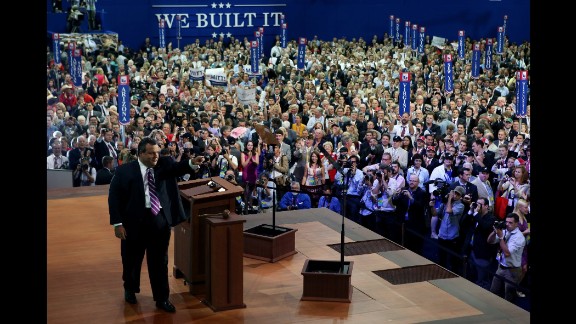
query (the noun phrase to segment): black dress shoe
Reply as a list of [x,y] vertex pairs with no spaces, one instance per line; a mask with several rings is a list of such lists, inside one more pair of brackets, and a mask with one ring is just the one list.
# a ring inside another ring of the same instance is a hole
[[164,300],[166,301],[157,301],[156,303],[156,307],[161,309],[167,312],[174,313],[176,310],[174,306],[169,300]]
[[131,292],[127,290],[125,290],[125,295],[124,293],[125,301],[131,304],[137,304],[137,300],[134,292]]

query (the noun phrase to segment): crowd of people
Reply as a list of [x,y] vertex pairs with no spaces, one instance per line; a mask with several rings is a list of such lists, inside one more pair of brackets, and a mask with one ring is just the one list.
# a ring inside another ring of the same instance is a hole
[[[328,208],[374,231],[419,253],[428,239],[437,240],[439,246],[438,263],[458,274],[465,273],[460,258],[469,255],[471,279],[487,289],[502,295],[501,283],[507,282],[504,297],[510,300],[525,294],[515,289],[529,270],[530,203],[530,98],[523,117],[516,114],[516,71],[530,69],[530,43],[515,44],[506,39],[503,54],[492,56],[492,66],[487,68],[482,61],[479,77],[471,77],[472,42],[479,42],[483,53],[486,40],[465,39],[465,58],[455,60],[453,68],[453,92],[445,92],[443,53],[457,54],[453,45],[433,46],[428,39],[422,55],[385,35],[371,40],[336,38],[326,42],[315,37],[306,45],[304,70],[297,67],[297,44],[294,39],[281,49],[278,36],[269,56],[264,55],[259,63],[263,75],[257,77],[244,71],[250,60],[249,39],[209,39],[203,44],[198,40],[181,48],[158,48],[147,38],[138,50],[123,46],[82,50],[82,86],[73,85],[64,50],[61,64],[56,64],[51,52],[47,59],[47,169],[73,169],[74,186],[86,186],[110,183],[115,167],[137,159],[138,143],[148,137],[156,139],[162,155],[180,161],[202,156],[204,161],[195,171],[181,176],[180,180],[221,177],[245,188],[244,195],[237,198],[238,213],[250,214],[275,207],[279,210]],[[128,125],[120,125],[118,107],[118,79],[119,75],[129,75],[131,91]],[[190,68],[225,68],[228,84],[222,87],[191,79]],[[399,72],[411,72],[410,110],[399,114]],[[255,100],[248,103],[240,100],[238,90],[256,89]],[[505,281],[496,283],[495,273],[507,272]],[[400,224],[405,224],[408,233],[403,240]],[[519,233],[516,237],[507,245],[511,233]]]

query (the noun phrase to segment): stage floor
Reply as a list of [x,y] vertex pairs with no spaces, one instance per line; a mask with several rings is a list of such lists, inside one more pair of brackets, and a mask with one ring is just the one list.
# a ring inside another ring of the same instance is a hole
[[[302,266],[307,259],[322,260],[340,260],[340,253],[328,246],[340,243],[341,216],[324,208],[276,213],[276,225],[297,229],[295,236],[296,254],[273,263],[243,257],[244,281],[244,301],[246,308],[215,312],[190,293],[183,280],[174,278],[170,270],[171,300],[177,309],[176,313],[170,314],[156,309],[152,298],[145,261],[142,270],[141,293],[137,294],[139,304],[131,305],[124,302],[121,272],[120,245],[109,223],[107,208],[107,185],[68,189],[53,189],[47,191],[47,323],[63,323],[188,323],[192,322],[219,323],[381,323],[391,321],[398,323],[440,322],[445,323],[529,323],[530,313],[519,307],[460,277],[430,280],[404,284],[393,284],[377,275],[374,271],[405,268],[420,265],[434,265],[434,263],[406,249],[347,256],[345,260],[354,262],[351,280],[353,288],[351,303],[311,301],[301,301],[303,290]],[[384,239],[377,234],[346,220],[345,225],[346,243]],[[247,216],[244,230],[263,224],[272,224],[272,212]],[[169,252],[169,270],[173,267],[174,244],[172,235]]]

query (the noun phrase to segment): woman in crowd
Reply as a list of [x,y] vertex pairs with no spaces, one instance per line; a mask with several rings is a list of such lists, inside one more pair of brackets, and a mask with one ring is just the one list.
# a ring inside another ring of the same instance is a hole
[[[526,244],[523,251],[522,256],[521,264],[522,272],[517,282],[521,283],[525,276],[528,270],[528,251],[530,236],[530,223],[527,217],[529,213],[529,202],[524,199],[519,199],[516,204],[513,213],[516,213],[519,217],[518,228],[524,236],[526,240]],[[516,291],[519,297],[525,297],[525,294],[520,291]]]
[[304,169],[304,175],[302,179],[302,187],[303,191],[307,192],[310,196],[313,207],[317,206],[318,200],[320,197],[321,191],[325,181],[324,177],[325,173],[323,164],[321,162],[320,154],[316,151],[312,151],[310,155],[310,159],[308,165]]
[[408,166],[409,168],[412,164],[412,157],[414,152],[413,151],[414,146],[412,142],[412,139],[410,135],[407,135],[403,137],[401,147],[407,151],[408,153]]
[[506,212],[509,213],[513,211],[519,199],[527,200],[529,193],[530,189],[529,176],[525,166],[523,165],[517,165],[512,168],[512,176],[508,177],[504,177],[500,182],[498,189],[504,197],[508,198],[509,204]]
[[[259,147],[255,147],[253,141],[248,141],[245,147],[245,151],[241,153],[242,174],[242,178],[245,185],[244,196],[244,201],[247,202],[246,207],[248,209],[252,208],[250,196],[254,189],[257,178],[257,169],[260,159],[260,152]],[[247,211],[245,208],[245,212]]]
[[[324,175],[325,184],[331,188],[337,171],[329,160],[321,153],[321,160],[324,167],[325,177]],[[327,140],[323,145],[323,146],[328,154],[336,161],[338,158],[337,154],[333,150],[333,144]]]

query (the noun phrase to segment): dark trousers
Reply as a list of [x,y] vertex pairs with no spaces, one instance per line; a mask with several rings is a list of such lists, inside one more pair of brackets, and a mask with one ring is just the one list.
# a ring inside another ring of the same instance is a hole
[[405,228],[404,237],[405,247],[416,253],[422,255],[423,251],[424,240],[426,236],[430,236],[430,231],[427,229],[423,218],[417,218],[416,216],[410,215],[412,218],[409,218],[405,223]]
[[477,257],[473,251],[471,251],[470,256],[469,263],[470,267],[469,268],[470,272],[466,279],[473,279],[476,284],[488,290],[489,290],[491,285],[493,274],[496,271],[497,265],[495,258],[491,258],[487,259]]
[[359,213],[360,207],[360,199],[362,199],[358,196],[348,195],[346,197],[346,213],[345,217],[357,223],[360,223],[360,217]]
[[370,213],[372,214],[366,215],[361,215],[359,216],[360,220],[360,223],[359,224],[368,229],[369,229],[374,232],[377,232],[375,224],[375,219],[374,212]]
[[395,211],[376,211],[373,213],[375,216],[375,222],[376,232],[392,241],[397,242],[398,237],[395,223],[396,223]]
[[136,228],[126,228],[127,239],[121,241],[121,253],[123,268],[123,273],[124,289],[136,293],[140,293],[140,280],[141,268],[144,256],[145,254],[154,301],[163,301],[168,299],[169,295],[168,268],[168,248],[171,234],[171,230],[162,210],[158,215],[153,215],[149,208],[140,223],[136,225]]
[[442,266],[451,271],[459,275],[463,274],[462,273],[462,260],[456,256],[460,255],[460,251],[461,251],[458,238],[448,240],[440,238],[438,238],[439,247],[438,256],[438,263]]

